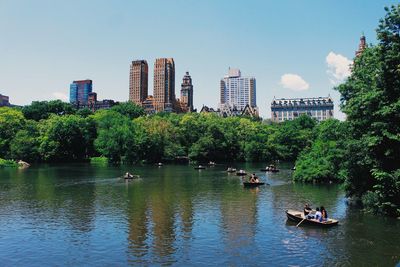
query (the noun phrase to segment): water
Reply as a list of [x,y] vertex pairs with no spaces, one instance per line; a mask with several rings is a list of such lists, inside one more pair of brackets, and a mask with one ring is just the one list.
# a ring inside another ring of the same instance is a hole
[[[155,265],[268,266],[394,266],[400,262],[400,220],[363,214],[347,206],[343,191],[337,185],[321,186],[290,183],[290,166],[281,165],[283,169],[280,173],[268,174],[257,172],[270,185],[252,189],[244,189],[238,177],[224,172],[225,166],[217,166],[199,171],[185,165],[166,165],[160,168],[153,166],[109,167],[85,164],[37,165],[26,170],[0,169],[0,266],[86,265],[95,266]],[[328,229],[309,227],[298,227],[286,221],[285,210],[289,208],[302,209],[304,202],[325,206],[330,216],[340,220],[340,226]],[[143,178],[127,183],[117,177],[129,170]],[[250,171],[261,169],[261,164],[235,165]]]

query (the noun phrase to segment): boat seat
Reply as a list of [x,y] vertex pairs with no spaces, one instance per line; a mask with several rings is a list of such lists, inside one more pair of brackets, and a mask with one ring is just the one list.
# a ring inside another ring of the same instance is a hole
[[298,214],[294,214],[294,216],[302,216],[302,214],[300,213],[296,213]]

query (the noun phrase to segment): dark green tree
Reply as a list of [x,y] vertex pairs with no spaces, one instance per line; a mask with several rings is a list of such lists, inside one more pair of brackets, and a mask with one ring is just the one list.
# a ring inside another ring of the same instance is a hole
[[348,160],[346,166],[348,177],[346,184],[348,195],[361,200],[365,208],[395,216],[400,215],[400,114],[400,4],[386,9],[387,14],[380,22],[377,30],[378,44],[368,48],[355,60],[351,75],[346,82],[337,88],[342,95],[341,102],[342,109],[347,115],[351,139],[348,145]]
[[75,114],[76,110],[71,104],[63,102],[60,100],[53,100],[51,101],[34,101],[29,105],[22,107],[22,111],[26,119],[38,121],[43,119],[47,119],[52,114],[58,115],[62,115]]

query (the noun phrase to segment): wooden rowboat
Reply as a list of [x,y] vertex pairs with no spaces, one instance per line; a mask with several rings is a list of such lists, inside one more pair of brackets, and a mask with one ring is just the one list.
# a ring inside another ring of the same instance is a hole
[[246,187],[255,187],[260,186],[266,184],[263,182],[254,183],[248,182],[243,182],[243,186]]
[[291,210],[287,210],[286,213],[288,220],[298,223],[302,221],[301,225],[305,224],[312,225],[320,227],[330,227],[336,225],[338,225],[339,221],[334,219],[328,219],[328,221],[324,221],[320,222],[316,220],[312,219],[305,219],[304,221],[304,213],[301,211],[293,210],[289,209]]

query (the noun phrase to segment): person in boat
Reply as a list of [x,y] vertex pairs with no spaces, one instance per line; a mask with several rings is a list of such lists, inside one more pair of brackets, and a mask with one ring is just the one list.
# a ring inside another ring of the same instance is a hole
[[127,171],[124,177],[126,178],[130,178],[133,176],[128,172]]
[[255,183],[256,182],[255,179],[256,181],[255,173],[253,173],[250,177],[249,183],[250,182],[251,183]]
[[322,221],[327,221],[328,219],[328,215],[325,208],[322,206],[320,208]]
[[322,214],[318,206],[316,209],[316,211],[314,219],[320,222],[322,221]]
[[303,210],[305,218],[306,217],[309,215],[312,210],[308,203],[306,203],[304,209]]
[[259,183],[260,182],[258,177],[256,175],[254,179],[255,181],[255,183]]

